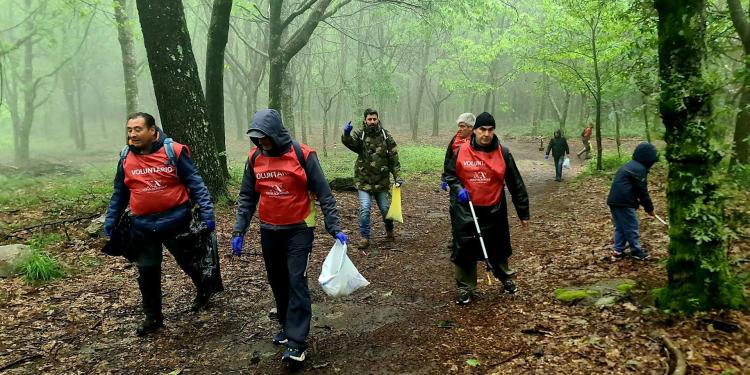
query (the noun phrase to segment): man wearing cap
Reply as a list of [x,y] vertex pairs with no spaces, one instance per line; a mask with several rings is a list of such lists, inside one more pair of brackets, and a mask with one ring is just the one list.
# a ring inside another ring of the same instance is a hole
[[272,338],[275,345],[286,344],[282,360],[296,366],[304,362],[311,319],[311,303],[307,280],[307,267],[312,248],[315,222],[314,198],[318,200],[323,213],[326,231],[335,238],[345,244],[348,238],[341,230],[335,200],[313,149],[292,139],[284,127],[279,113],[271,108],[256,112],[247,134],[256,146],[250,150],[244,171],[232,241],[233,253],[238,256],[242,254],[245,233],[257,207],[260,224],[260,241],[268,279],[274,296],[281,330]]
[[345,146],[358,155],[355,164],[354,184],[358,191],[360,206],[359,214],[360,240],[357,247],[364,249],[370,246],[371,223],[370,219],[373,196],[384,220],[387,240],[394,240],[394,222],[385,218],[390,206],[390,175],[393,175],[395,185],[400,186],[403,182],[400,176],[400,165],[397,146],[393,138],[387,130],[383,128],[378,116],[378,112],[369,108],[364,111],[364,120],[361,128],[354,130],[350,120],[343,127],[342,142]]
[[452,231],[454,239],[454,247],[451,259],[455,266],[455,275],[459,291],[456,303],[463,305],[470,303],[475,291],[477,280],[476,262],[484,257],[469,203],[473,204],[484,241],[489,263],[495,276],[502,282],[505,292],[515,293],[517,288],[511,277],[512,273],[508,266],[508,259],[512,253],[504,187],[510,192],[518,216],[524,229],[528,227],[529,216],[529,203],[527,191],[512,155],[507,147],[501,145],[494,133],[495,127],[495,119],[485,111],[477,117],[473,127],[473,133],[469,142],[461,146],[446,165],[443,176],[450,189],[453,220]]

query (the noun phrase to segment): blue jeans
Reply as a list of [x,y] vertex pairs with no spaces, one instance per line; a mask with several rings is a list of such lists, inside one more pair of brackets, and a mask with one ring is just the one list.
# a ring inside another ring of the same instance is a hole
[[358,194],[360,206],[359,211],[359,216],[360,234],[362,238],[370,239],[371,229],[371,217],[370,219],[373,196],[374,196],[381,214],[384,220],[386,231],[391,231],[394,227],[393,220],[386,220],[385,218],[390,206],[390,195],[388,191],[380,192],[369,192],[361,190],[358,190]]
[[562,172],[563,168],[564,156],[559,156],[561,157],[556,157],[554,158],[555,170],[555,179],[557,180],[561,180],[562,178]]
[[643,254],[640,241],[639,224],[635,208],[626,207],[610,206],[614,228],[614,250],[619,253],[623,252],[628,242],[630,244],[631,254]]

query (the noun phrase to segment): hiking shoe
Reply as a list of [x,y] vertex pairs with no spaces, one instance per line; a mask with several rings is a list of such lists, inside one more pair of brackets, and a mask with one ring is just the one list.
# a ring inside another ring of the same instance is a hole
[[163,321],[149,318],[146,318],[136,330],[136,332],[139,337],[143,337],[159,330],[164,327]]
[[357,246],[358,248],[363,250],[368,248],[370,244],[370,243],[369,239],[365,238],[363,238],[357,242]]
[[508,278],[509,279],[502,280],[502,282],[504,290],[510,294],[512,294],[516,293],[518,289],[516,285],[512,279]]
[[624,252],[619,251],[615,250],[612,250],[611,255],[611,257],[615,260],[621,259],[625,256]]
[[293,364],[302,364],[305,360],[306,354],[306,350],[298,348],[293,348],[287,346],[282,355],[282,362],[285,362]]
[[394,230],[386,230],[386,239],[390,241],[396,240],[395,239]]
[[638,260],[642,261],[647,259],[651,257],[650,256],[647,252],[643,251],[636,253],[631,252],[631,257],[635,259],[636,260]]
[[210,298],[212,294],[210,293],[197,293],[197,294],[193,301],[191,305],[191,311],[195,312],[206,309],[207,306]]
[[278,345],[285,344],[289,341],[286,335],[285,330],[282,329],[273,336],[273,344]]
[[456,304],[461,306],[469,304],[471,301],[471,296],[472,298],[471,292],[464,290],[459,290],[458,295],[456,300]]

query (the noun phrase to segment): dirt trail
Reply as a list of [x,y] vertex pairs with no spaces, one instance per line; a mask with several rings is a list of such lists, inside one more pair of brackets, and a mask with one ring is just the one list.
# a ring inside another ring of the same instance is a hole
[[[506,142],[517,161],[531,198],[532,228],[521,229],[513,208],[509,208],[514,255],[510,265],[519,271],[516,279],[520,290],[516,295],[504,294],[497,283],[490,287],[480,266],[479,298],[466,308],[454,305],[453,270],[446,245],[450,237],[446,192],[439,190],[439,176],[427,176],[419,181],[407,181],[403,189],[404,225],[397,226],[397,240],[392,244],[385,241],[382,221],[373,209],[374,244],[367,253],[352,249],[348,254],[372,284],[347,298],[328,298],[316,283],[320,268],[332,241],[319,224],[309,273],[313,307],[309,360],[304,371],[312,373],[375,374],[413,373],[430,374],[454,372],[467,373],[663,373],[667,362],[660,354],[661,346],[646,335],[664,323],[631,303],[607,309],[560,304],[551,295],[555,288],[608,277],[630,277],[652,286],[664,281],[658,263],[610,262],[606,248],[611,230],[604,198],[607,192],[603,185],[578,186],[570,182],[571,172],[562,183],[554,182],[552,162],[543,160],[537,144]],[[107,259],[92,272],[78,275],[63,287],[30,288],[17,281],[3,285],[0,301],[7,314],[0,315],[0,364],[41,353],[6,372],[10,374],[43,373],[114,373],[165,374],[180,369],[182,374],[288,373],[279,360],[282,350],[269,342],[276,326],[267,315],[273,304],[261,257],[251,253],[259,251],[258,239],[248,235],[247,256],[237,259],[227,254],[234,211],[219,212],[219,235],[225,254],[222,260],[226,291],[213,299],[210,310],[196,314],[187,311],[194,291],[172,260],[165,261],[163,290],[167,330],[144,340],[133,335],[140,318],[134,267]],[[357,199],[354,192],[336,192],[343,223],[353,241],[357,238]],[[665,258],[663,229],[644,222],[644,241],[656,258]],[[748,342],[746,332],[738,337],[719,337],[719,345],[733,339]],[[474,368],[466,363],[473,358],[481,363]],[[574,156],[573,174],[581,166]],[[253,223],[248,233],[257,233],[257,222]],[[749,357],[738,350],[741,360]]]

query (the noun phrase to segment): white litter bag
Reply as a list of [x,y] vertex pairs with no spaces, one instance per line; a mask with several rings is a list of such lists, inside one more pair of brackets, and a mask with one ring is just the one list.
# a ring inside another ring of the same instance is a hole
[[570,159],[566,156],[564,159],[563,164],[564,165],[562,165],[564,169],[570,169]]
[[358,271],[347,255],[347,246],[337,240],[324,261],[320,275],[318,280],[324,292],[330,296],[337,297],[349,295],[357,289],[369,285],[369,283]]

